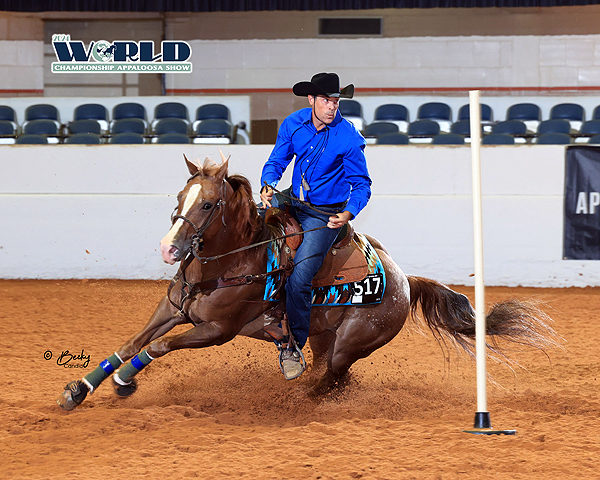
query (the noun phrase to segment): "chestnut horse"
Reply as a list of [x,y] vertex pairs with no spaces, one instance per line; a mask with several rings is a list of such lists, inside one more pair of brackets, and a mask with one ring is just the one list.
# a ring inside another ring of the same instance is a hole
[[[207,347],[224,344],[239,334],[273,342],[265,327],[280,321],[272,315],[274,302],[264,299],[268,244],[273,236],[272,230],[258,214],[249,181],[240,175],[227,176],[227,159],[220,165],[207,159],[201,167],[185,158],[191,177],[177,198],[178,204],[171,229],[161,242],[161,253],[165,262],[182,264],[167,293],[161,300],[146,326],[84,378],[70,383],[56,402],[62,407],[70,411],[116,370],[113,381],[117,394],[127,396],[136,390],[134,375],[153,360],[178,349]],[[309,341],[313,354],[313,367],[326,364],[325,373],[313,387],[313,393],[324,393],[338,384],[354,362],[369,355],[392,340],[398,333],[411,313],[416,315],[419,307],[426,323],[439,342],[449,340],[473,354],[475,329],[474,311],[467,297],[433,280],[405,275],[378,240],[366,236],[378,254],[386,274],[386,287],[381,303],[361,306],[315,306],[312,310]],[[540,348],[553,345],[554,332],[545,322],[545,314],[529,304],[512,300],[495,305],[487,315],[487,334]],[[193,327],[181,334],[166,336],[170,330],[183,323],[191,323]],[[226,288],[218,288],[232,279],[240,279]],[[498,352],[493,340],[488,346]]]

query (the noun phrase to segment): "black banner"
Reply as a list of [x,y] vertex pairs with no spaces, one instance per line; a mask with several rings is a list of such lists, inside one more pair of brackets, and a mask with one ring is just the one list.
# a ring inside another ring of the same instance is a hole
[[564,234],[563,259],[594,260],[600,260],[600,147],[587,146],[567,147],[566,154],[565,193],[564,216]]

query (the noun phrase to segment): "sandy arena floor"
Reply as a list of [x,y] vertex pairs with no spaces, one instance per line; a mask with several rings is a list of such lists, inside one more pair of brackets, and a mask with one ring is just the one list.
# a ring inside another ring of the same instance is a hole
[[[451,351],[449,363],[432,335],[419,333],[412,322],[390,344],[353,366],[351,384],[343,393],[316,401],[307,398],[310,374],[287,383],[278,370],[274,345],[240,337],[226,345],[203,350],[175,352],[156,361],[139,375],[139,392],[127,399],[116,398],[108,381],[76,410],[67,414],[54,403],[66,383],[85,375],[144,325],[166,288],[166,282],[91,281],[0,281],[0,357],[3,374],[0,385],[0,479],[142,479],[146,478],[343,479],[509,479],[600,478],[600,363],[598,356],[600,289],[532,289],[487,288],[488,303],[510,298],[543,300],[559,334],[566,339],[565,350],[549,351],[549,357],[532,349],[518,355],[524,369],[515,370],[488,362],[488,370],[498,385],[488,385],[488,406],[495,429],[517,429],[517,436],[479,436],[461,432],[472,427],[476,405],[475,362]],[[61,353],[89,355],[89,367],[76,358],[61,367]],[[455,287],[472,298],[471,288]]]

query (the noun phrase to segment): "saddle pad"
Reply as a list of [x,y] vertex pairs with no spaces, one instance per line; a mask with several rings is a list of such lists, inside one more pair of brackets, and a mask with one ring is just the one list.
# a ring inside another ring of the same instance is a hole
[[[364,256],[367,266],[364,276],[351,282],[316,287],[312,288],[312,306],[318,306],[367,305],[380,303],[384,294],[386,281],[384,269],[380,259],[376,251],[365,236],[356,232],[354,240],[357,248]],[[267,273],[280,267],[280,262],[281,255],[278,247],[272,248],[277,242],[272,242],[268,248]],[[269,276],[266,283],[264,300],[275,300],[279,298],[277,276]]]

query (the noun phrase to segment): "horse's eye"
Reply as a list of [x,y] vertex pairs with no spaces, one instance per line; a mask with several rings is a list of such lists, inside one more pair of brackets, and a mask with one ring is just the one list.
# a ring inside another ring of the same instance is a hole
[[208,203],[205,203],[202,207],[202,209],[206,210],[210,210],[212,208],[212,204],[207,202]]

